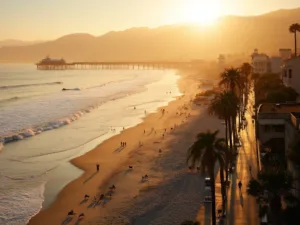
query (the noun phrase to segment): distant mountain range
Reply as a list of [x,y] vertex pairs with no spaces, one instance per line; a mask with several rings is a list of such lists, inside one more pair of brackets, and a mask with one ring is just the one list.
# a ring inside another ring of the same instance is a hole
[[3,47],[22,46],[31,45],[44,42],[45,41],[24,41],[12,39],[8,39],[0,41],[0,48]]
[[39,43],[27,44],[12,44],[20,46],[5,46],[0,49],[0,62],[36,62],[48,55],[54,58],[63,58],[67,61],[120,61],[125,60],[129,61],[140,60],[180,60],[203,59],[216,59],[219,54],[226,54],[243,53],[248,56],[256,47],[260,51],[269,54],[278,54],[278,48],[293,48],[294,39],[292,34],[288,30],[290,24],[295,23],[300,23],[300,8],[287,10],[280,10],[257,16],[246,17],[234,16],[227,16],[220,18],[216,26],[208,27],[201,27],[195,24],[181,24],[162,26],[157,28],[151,29],[143,27],[139,28],[132,28],[127,30],[116,32],[110,32],[98,37],[87,34],[71,34],[60,38],[56,40]]

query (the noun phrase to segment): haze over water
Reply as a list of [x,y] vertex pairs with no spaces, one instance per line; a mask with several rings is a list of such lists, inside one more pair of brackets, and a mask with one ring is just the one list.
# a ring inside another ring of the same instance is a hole
[[[41,206],[48,207],[53,201],[57,193],[69,182],[80,175],[81,171],[70,164],[69,160],[90,150],[106,139],[129,127],[136,125],[145,116],[144,111],[153,112],[159,107],[165,105],[175,97],[180,95],[176,82],[178,78],[173,70],[105,70],[83,71],[37,71],[33,65],[0,65],[0,136],[5,137],[14,135],[19,141],[6,144],[0,154],[0,224],[24,224],[32,216],[39,211]],[[62,91],[62,88],[75,89],[68,91]]]

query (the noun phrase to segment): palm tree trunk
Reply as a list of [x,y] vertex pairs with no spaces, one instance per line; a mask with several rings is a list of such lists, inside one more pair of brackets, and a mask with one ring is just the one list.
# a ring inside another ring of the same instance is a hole
[[[229,127],[228,122],[228,118],[225,118],[225,136],[226,146],[226,150],[227,154],[229,152],[228,139],[228,125]],[[228,165],[229,159],[226,159],[225,169],[226,179],[226,184],[228,181]]]
[[224,180],[224,166],[222,162],[220,165],[220,178],[221,186],[222,202],[222,211],[224,214],[225,206],[225,202],[226,190],[226,186],[225,186],[226,184]]
[[295,42],[295,57],[297,57],[297,31],[295,31],[295,36],[294,34]]
[[211,168],[209,174],[210,174],[211,184],[211,195],[212,199],[211,210],[212,221],[212,225],[216,225],[216,210],[215,193],[215,183],[214,168]]
[[236,115],[232,117],[232,128],[233,142],[233,147],[235,145],[236,141],[236,135],[237,137],[236,133],[237,135],[236,126]]
[[232,126],[231,119],[229,116],[228,120],[228,124],[229,136],[229,141],[230,151],[231,153],[233,148],[232,137]]
[[228,118],[225,118],[225,136],[226,148],[228,151]]

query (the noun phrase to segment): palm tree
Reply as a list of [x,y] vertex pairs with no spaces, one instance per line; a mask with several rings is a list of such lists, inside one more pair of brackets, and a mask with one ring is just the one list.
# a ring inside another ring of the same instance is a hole
[[[220,85],[225,87],[225,89],[229,90],[234,93],[238,96],[240,95],[241,85],[241,74],[239,69],[237,68],[232,68],[234,67],[228,69],[224,69],[226,70],[222,73],[221,74],[221,79],[219,83]],[[235,143],[236,137],[236,117],[240,112],[241,111],[237,110],[235,115],[232,116],[232,127],[233,139]]]
[[228,149],[228,142],[229,144],[229,148],[232,153],[233,145],[233,131],[232,126],[234,118],[235,120],[236,113],[238,109],[239,101],[237,97],[233,92],[226,90],[223,91],[218,93],[217,93],[213,99],[212,100],[210,105],[208,109],[210,114],[216,115],[220,118],[225,120],[225,135],[226,145]]
[[290,24],[289,31],[290,32],[294,34],[294,44],[295,52],[295,56],[297,56],[297,32],[300,32],[300,24],[296,23],[295,23],[291,25]]
[[244,115],[248,102],[248,97],[250,89],[250,77],[252,70],[252,66],[248,63],[243,63],[240,69],[241,73],[242,80],[244,89],[243,90],[243,98],[241,99],[245,100],[243,102],[243,110],[242,114]]
[[188,150],[187,158],[187,162],[191,167],[199,166],[201,172],[203,173],[207,172],[210,178],[211,182],[211,186],[212,208],[212,225],[216,225],[216,214],[215,191],[215,165],[217,161],[221,164],[224,163],[224,154],[223,149],[224,139],[220,138],[216,138],[219,131],[212,132],[208,131],[207,132],[198,134],[197,139],[193,144]]
[[223,73],[221,73],[221,79],[219,83],[220,85],[225,87],[226,89],[230,90],[238,95],[238,94],[240,87],[241,83],[239,82],[241,81],[240,76],[241,76],[240,71],[238,68],[234,68],[232,67],[228,69],[225,69]]

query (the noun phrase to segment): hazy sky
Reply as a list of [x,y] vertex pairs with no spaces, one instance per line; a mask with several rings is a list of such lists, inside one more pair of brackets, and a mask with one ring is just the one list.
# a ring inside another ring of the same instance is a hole
[[0,0],[0,40],[10,38],[25,40],[44,40],[57,38],[66,34],[75,33],[89,33],[95,35],[100,35],[111,30],[120,30],[132,27],[143,26],[154,27],[166,24],[191,21],[194,22],[202,18],[205,13],[208,17],[212,14],[222,15],[226,14],[243,15],[255,15],[283,8],[295,8],[300,7],[300,0],[195,0]]

